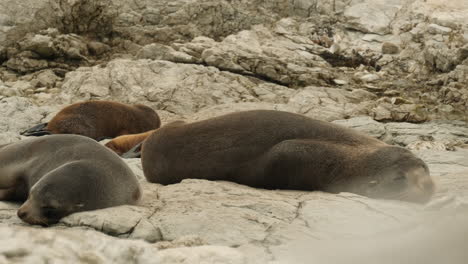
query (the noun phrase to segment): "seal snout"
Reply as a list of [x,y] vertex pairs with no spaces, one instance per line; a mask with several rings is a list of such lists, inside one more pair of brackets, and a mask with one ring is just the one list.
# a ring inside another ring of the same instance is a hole
[[41,216],[40,212],[35,208],[34,202],[32,202],[28,199],[18,210],[17,212],[17,216],[23,221],[29,224],[34,225],[40,225],[45,226],[49,225],[49,222]]
[[17,216],[24,221],[26,220],[24,219],[26,219],[28,215],[27,211],[23,210],[25,209],[20,208],[17,212]]
[[413,184],[414,195],[413,199],[415,202],[424,203],[430,200],[430,199],[435,192],[436,188],[435,184],[429,173],[427,169],[422,168],[418,168],[413,170],[409,172],[407,176]]
[[420,179],[418,182],[418,187],[423,191],[428,194],[432,195],[435,191],[435,185],[433,181],[428,177],[426,178]]

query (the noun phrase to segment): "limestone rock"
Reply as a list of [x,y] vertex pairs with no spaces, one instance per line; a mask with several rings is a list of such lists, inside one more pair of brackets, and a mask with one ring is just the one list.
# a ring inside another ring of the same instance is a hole
[[384,42],[382,45],[382,53],[385,54],[396,54],[400,51],[399,50],[398,46],[392,43],[388,42]]
[[221,246],[207,246],[162,250],[158,250],[150,244],[140,241],[125,240],[112,238],[96,232],[77,229],[65,230],[40,230],[36,228],[29,228],[7,227],[1,226],[0,231],[0,263],[20,262],[25,263],[60,263],[64,262],[89,263],[168,263],[207,263],[211,264],[224,263],[240,264],[245,263],[245,257],[237,250]]
[[8,97],[0,100],[0,112],[2,112],[2,118],[0,118],[0,129],[1,133],[9,132],[12,133],[19,134],[19,132],[39,123],[44,122],[43,119],[49,113],[55,111],[56,107],[47,106],[39,107],[35,105],[29,100],[23,97]]
[[351,1],[351,5],[345,10],[344,15],[347,20],[348,20],[347,25],[352,28],[358,30],[368,33],[374,33],[384,35],[391,32],[391,27],[392,19],[397,13],[402,6],[403,2],[404,1],[398,0],[387,1],[383,0],[372,1],[368,0],[369,1]]
[[245,102],[258,102],[262,101],[274,103],[284,103],[293,90],[286,87],[262,81],[257,79],[240,76],[211,67],[206,67],[198,65],[180,64],[167,61],[135,60],[116,60],[109,63],[106,68],[98,67],[86,68],[67,74],[62,87],[64,101],[69,102],[94,98],[119,100],[128,103],[145,102],[149,105],[172,113],[185,115],[194,113],[205,107],[226,103]]

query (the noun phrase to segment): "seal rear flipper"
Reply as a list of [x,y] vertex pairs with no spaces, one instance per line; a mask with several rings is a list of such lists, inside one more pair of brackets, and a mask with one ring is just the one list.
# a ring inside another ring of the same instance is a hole
[[41,123],[24,131],[20,132],[20,135],[27,136],[38,136],[49,135],[52,133],[46,129],[48,123]]
[[140,158],[141,156],[141,149],[143,142],[140,142],[140,143],[136,145],[128,151],[127,152],[122,154],[121,157],[124,158]]
[[99,142],[103,140],[109,139],[113,139],[113,137],[105,136],[101,136],[103,137],[99,137],[95,139],[98,143]]

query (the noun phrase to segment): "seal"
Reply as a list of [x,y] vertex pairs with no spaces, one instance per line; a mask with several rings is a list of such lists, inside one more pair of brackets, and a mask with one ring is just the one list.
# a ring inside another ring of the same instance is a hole
[[98,140],[106,138],[113,138],[121,135],[130,134],[136,134],[159,128],[160,124],[160,119],[156,112],[151,108],[140,104],[134,105],[130,105],[109,101],[87,101],[73,104],[66,107],[60,111],[47,123],[43,123],[21,132],[22,135],[29,136],[40,136],[50,134],[76,134],[86,136]]
[[[152,130],[142,133],[138,134],[126,135],[120,136],[106,143],[105,146],[109,148],[115,152],[119,155],[124,158],[141,158],[141,147],[144,140],[153,133],[159,129],[154,129],[156,130]],[[186,121],[178,120],[167,124],[163,127],[178,125],[185,123]]]
[[117,137],[110,141],[105,144],[105,146],[112,150],[116,153],[121,156],[126,153],[130,151],[133,148],[138,145],[142,142],[152,133],[156,131],[157,130],[151,130],[146,132],[137,134],[125,135],[124,135]]
[[353,130],[334,124],[287,112],[264,110],[255,110],[229,114],[214,118],[192,123],[163,127],[148,137],[143,143],[141,156],[144,175],[149,182],[164,184],[174,184],[188,178],[230,181],[258,188],[273,189],[316,190],[334,193],[343,192],[350,192],[374,198],[395,199],[422,203],[428,201],[434,192],[434,184],[431,178],[426,164],[405,148],[390,145]]
[[63,217],[75,212],[92,210],[127,204],[137,204],[141,197],[141,190],[137,179],[131,170],[116,154],[92,139],[78,135],[53,135],[45,137],[28,139],[7,145],[0,148],[0,200],[19,201],[25,201],[16,214],[25,222],[30,224],[49,225],[57,222]]

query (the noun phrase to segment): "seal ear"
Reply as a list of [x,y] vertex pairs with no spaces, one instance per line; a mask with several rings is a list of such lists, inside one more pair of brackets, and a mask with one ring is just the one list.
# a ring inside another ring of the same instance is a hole
[[48,124],[49,123],[42,123],[28,129],[21,132],[20,131],[20,135],[29,136],[38,136],[49,135],[52,133],[46,129]]
[[140,158],[141,156],[141,148],[143,144],[143,143],[145,141],[141,142],[136,145],[127,152],[121,155],[122,158]]

